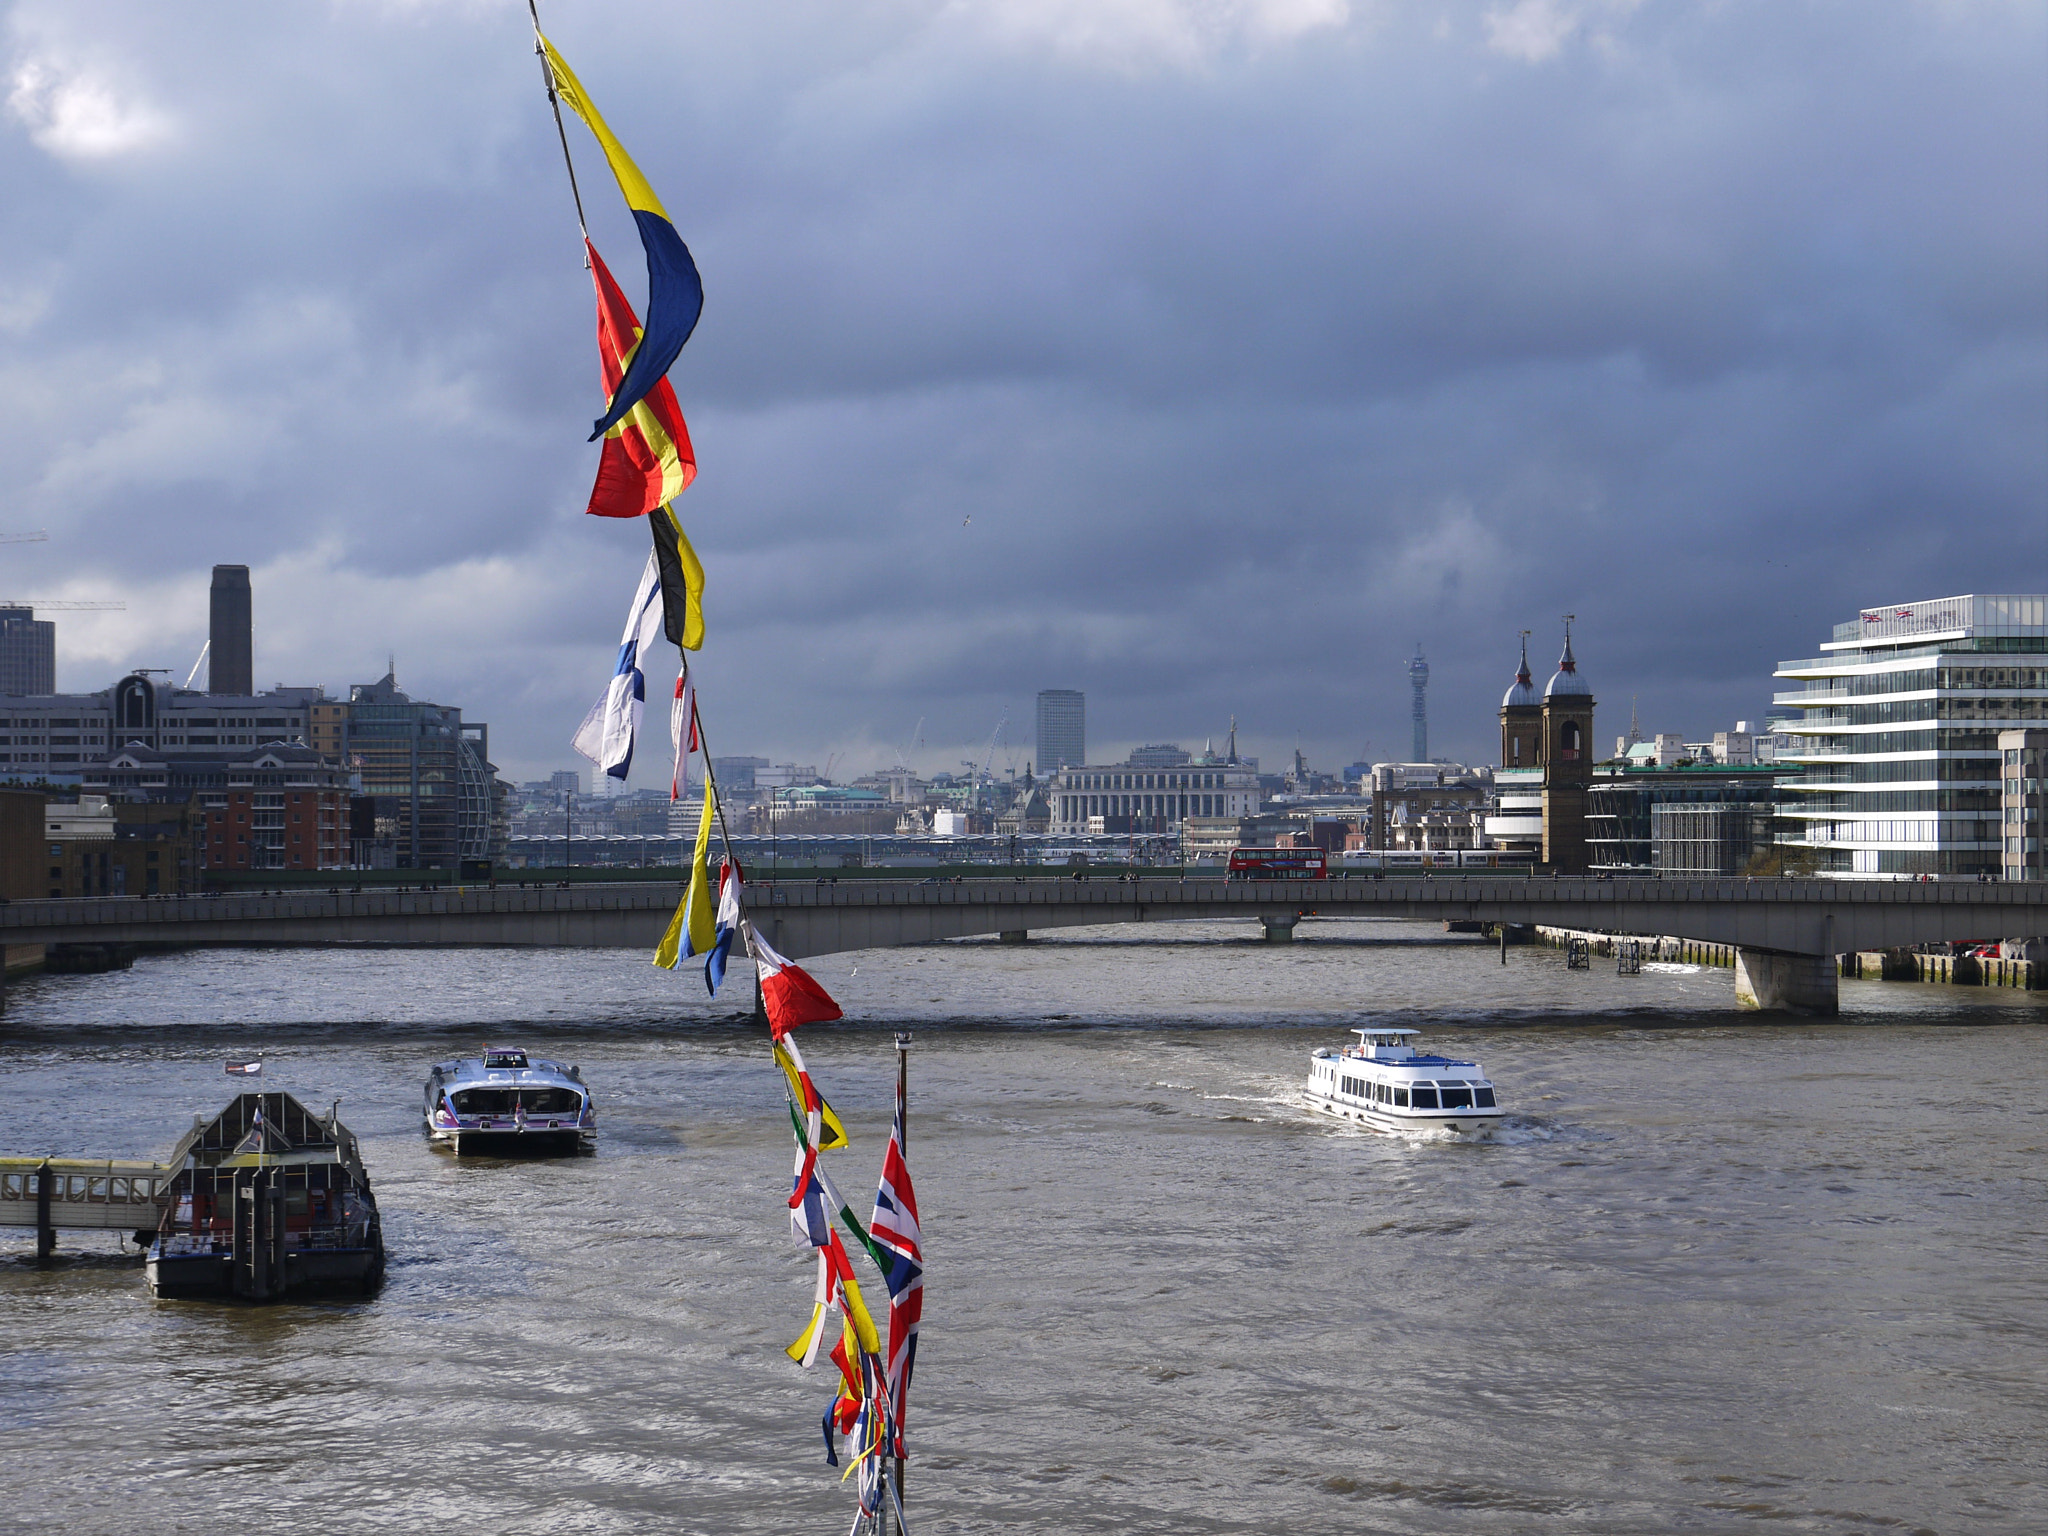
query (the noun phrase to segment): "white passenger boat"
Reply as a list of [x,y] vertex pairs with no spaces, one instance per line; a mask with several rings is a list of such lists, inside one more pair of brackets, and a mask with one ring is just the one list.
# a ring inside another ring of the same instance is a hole
[[577,1067],[531,1057],[523,1050],[485,1048],[482,1056],[437,1063],[426,1082],[423,1107],[426,1134],[433,1143],[450,1147],[457,1153],[577,1152],[595,1140],[594,1105]]
[[1326,1047],[1314,1051],[1307,1093],[1316,1109],[1386,1130],[1443,1129],[1466,1133],[1483,1129],[1502,1116],[1494,1090],[1477,1063],[1417,1053],[1408,1042],[1420,1032],[1405,1028],[1353,1029],[1360,1042],[1336,1052]]

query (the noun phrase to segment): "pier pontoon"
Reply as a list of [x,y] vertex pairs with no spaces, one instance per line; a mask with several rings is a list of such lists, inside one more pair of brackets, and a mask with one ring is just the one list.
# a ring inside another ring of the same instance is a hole
[[232,1298],[266,1300],[313,1294],[365,1295],[381,1283],[385,1262],[379,1215],[353,1133],[338,1121],[338,1106],[325,1117],[315,1116],[288,1093],[242,1093],[211,1121],[198,1120],[172,1153],[161,1218],[146,1260],[147,1283],[156,1298]]

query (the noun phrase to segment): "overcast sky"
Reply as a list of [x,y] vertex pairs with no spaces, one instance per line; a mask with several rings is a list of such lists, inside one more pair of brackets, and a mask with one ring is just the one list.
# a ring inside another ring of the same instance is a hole
[[[1765,709],[1774,661],[1808,655],[1862,605],[2048,586],[2048,10],[2033,0],[1445,0],[549,0],[542,20],[663,198],[704,273],[704,319],[672,374],[701,462],[680,510],[709,571],[702,706],[713,749],[821,764],[955,768],[1008,716],[997,764],[1026,761],[1038,688],[1085,689],[1092,757],[1222,735],[1234,713],[1248,750],[1330,766],[1409,755],[1407,655],[1429,655],[1433,751],[1491,761],[1520,628],[1542,681],[1572,611],[1604,741],[1628,725],[1703,734]],[[370,681],[395,652],[400,686],[488,721],[500,769],[519,780],[576,763],[566,739],[607,676],[646,530],[584,516],[600,393],[588,278],[521,0],[15,1],[0,7],[0,531],[48,529],[49,542],[0,546],[0,596],[125,600],[125,613],[57,614],[60,688],[102,688],[136,665],[189,670],[204,640],[210,565],[253,567],[258,685]],[[595,240],[639,303],[645,279],[632,226],[587,134],[570,122]]]

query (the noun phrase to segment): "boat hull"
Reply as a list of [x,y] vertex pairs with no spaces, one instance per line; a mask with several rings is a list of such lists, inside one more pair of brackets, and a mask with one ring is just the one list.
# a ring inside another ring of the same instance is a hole
[[517,1130],[452,1129],[429,1125],[429,1141],[436,1147],[461,1156],[518,1157],[571,1156],[590,1150],[595,1133],[572,1127]]
[[[383,1278],[384,1255],[380,1247],[295,1250],[286,1253],[283,1287],[268,1297],[246,1299],[289,1300],[323,1297],[358,1297],[373,1293]],[[239,1299],[233,1254],[226,1252],[164,1255],[153,1251],[146,1262],[146,1278],[152,1296],[158,1299]]]
[[1469,1133],[1483,1129],[1505,1117],[1500,1108],[1460,1108],[1448,1110],[1390,1110],[1376,1104],[1358,1103],[1310,1089],[1307,1094],[1311,1105],[1320,1112],[1382,1130],[1408,1132],[1438,1130]]

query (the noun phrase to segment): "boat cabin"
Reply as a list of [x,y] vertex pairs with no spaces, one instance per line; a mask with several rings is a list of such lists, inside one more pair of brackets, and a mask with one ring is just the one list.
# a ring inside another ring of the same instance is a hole
[[158,1297],[229,1296],[262,1300],[303,1290],[336,1289],[365,1293],[381,1279],[384,1260],[381,1223],[355,1136],[338,1120],[338,1104],[324,1117],[314,1115],[289,1093],[242,1093],[211,1120],[198,1118],[170,1155],[171,1178],[147,1266],[151,1288]]
[[1455,1117],[1494,1118],[1500,1114],[1494,1087],[1477,1063],[1417,1052],[1409,1043],[1420,1031],[1404,1028],[1358,1028],[1359,1043],[1336,1052],[1324,1047],[1313,1052],[1308,1090],[1317,1107],[1351,1118],[1387,1125],[1445,1124],[1456,1130]]

